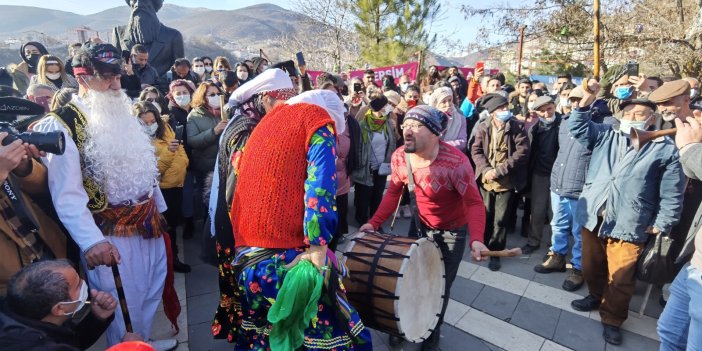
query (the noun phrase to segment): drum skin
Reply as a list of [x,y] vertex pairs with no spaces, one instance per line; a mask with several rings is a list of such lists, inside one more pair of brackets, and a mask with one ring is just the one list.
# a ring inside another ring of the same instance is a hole
[[349,244],[340,248],[349,271],[350,278],[343,279],[350,303],[358,310],[364,324],[377,330],[401,336],[412,342],[420,342],[426,339],[437,324],[442,305],[445,286],[443,257],[437,244],[425,238],[416,239],[385,234],[360,232],[351,235]]

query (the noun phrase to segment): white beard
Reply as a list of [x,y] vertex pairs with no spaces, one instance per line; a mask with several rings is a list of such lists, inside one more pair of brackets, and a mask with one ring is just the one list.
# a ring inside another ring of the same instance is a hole
[[144,132],[137,118],[131,114],[131,101],[123,91],[95,92],[91,90],[85,100],[91,111],[88,115],[87,132],[88,137],[84,147],[84,155],[89,176],[96,180],[106,194],[109,202],[115,204],[128,200],[137,200],[145,195],[150,194],[157,182],[158,176],[157,161],[154,149],[149,138]]

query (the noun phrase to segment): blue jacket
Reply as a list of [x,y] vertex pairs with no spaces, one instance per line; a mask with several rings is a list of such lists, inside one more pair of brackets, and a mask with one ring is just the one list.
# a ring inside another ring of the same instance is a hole
[[[568,125],[569,115],[565,115],[560,125],[558,135],[558,141],[559,147],[557,156],[553,166],[550,181],[550,191],[560,196],[575,199],[579,198],[585,181],[585,177],[590,161],[592,151],[585,147],[572,136],[569,130]],[[603,119],[593,116],[592,121],[596,123],[601,123]]]
[[679,220],[681,212],[685,178],[679,158],[679,153],[672,139],[663,137],[652,140],[637,152],[633,147],[628,146],[629,137],[619,131],[618,125],[605,125],[592,122],[590,109],[574,109],[568,122],[569,130],[575,139],[592,151],[591,160],[582,192],[577,205],[575,221],[590,231],[594,231],[602,208],[605,214],[598,236],[615,238],[629,242],[644,243],[648,237],[645,231],[650,225],[667,234]]

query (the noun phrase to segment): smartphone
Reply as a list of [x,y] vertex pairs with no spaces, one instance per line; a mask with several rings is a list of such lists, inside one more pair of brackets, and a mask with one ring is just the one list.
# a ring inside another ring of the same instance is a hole
[[296,57],[298,65],[299,66],[306,66],[306,64],[303,53],[302,52],[298,52],[297,54],[296,52]]
[[181,142],[183,142],[183,138],[184,126],[182,125],[177,125],[175,129],[175,138]]
[[636,61],[630,60],[627,64],[627,75],[630,77],[635,76],[639,76],[639,65]]
[[353,87],[354,91],[354,93],[357,93],[363,91],[363,87],[361,83],[354,83]]
[[476,70],[480,69],[484,70],[484,61],[478,61],[476,64],[475,68]]

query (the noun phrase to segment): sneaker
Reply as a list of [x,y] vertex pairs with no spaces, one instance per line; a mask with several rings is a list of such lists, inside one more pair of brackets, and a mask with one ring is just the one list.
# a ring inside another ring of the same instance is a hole
[[152,340],[148,341],[148,344],[153,347],[156,351],[168,351],[173,350],[177,347],[178,343],[177,340],[173,339],[165,339],[161,340]]
[[562,288],[567,291],[575,291],[579,289],[584,284],[584,280],[583,275],[581,270],[576,269],[572,268],[569,275],[563,283]]
[[622,335],[619,327],[614,326],[603,323],[603,337],[606,342],[613,345],[622,345]]
[[566,260],[565,255],[561,255],[556,253],[550,250],[543,263],[538,265],[534,267],[534,271],[541,273],[562,272],[566,272]]
[[534,246],[527,244],[521,248],[522,252],[522,254],[527,255],[528,255],[534,252],[539,249],[540,246],[538,245]]
[[601,303],[601,299],[596,297],[593,295],[589,295],[584,298],[577,300],[573,300],[571,303],[572,308],[578,311],[585,312],[592,311],[598,309]]
[[492,271],[498,271],[501,267],[500,258],[498,257],[490,257],[488,268]]

